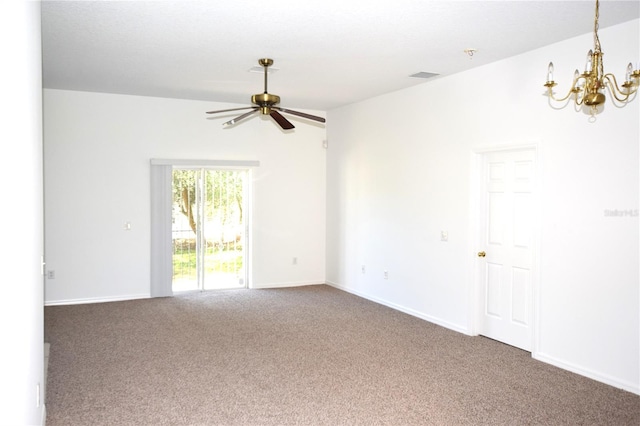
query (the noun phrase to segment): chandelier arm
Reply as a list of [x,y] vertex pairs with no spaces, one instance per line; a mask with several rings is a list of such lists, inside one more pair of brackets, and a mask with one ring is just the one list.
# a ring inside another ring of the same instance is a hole
[[[636,92],[637,88],[635,86],[632,90],[631,87],[627,93],[623,92],[618,85],[614,74],[608,73],[603,76],[603,79],[606,79],[608,83],[608,87],[610,92],[618,102],[624,103],[624,102],[628,101],[629,97]],[[623,99],[617,95],[624,95]]]
[[[586,80],[583,74],[575,78],[574,78],[572,83],[568,92],[564,97],[560,98],[555,97],[552,90],[553,86],[548,86],[548,94],[550,98],[557,102],[563,102],[570,98],[572,94],[576,94],[580,92],[580,90],[576,88],[577,83],[582,79],[585,79],[585,83],[586,85]],[[550,81],[554,85],[556,84]],[[578,101],[576,98],[576,104]]]
[[554,94],[553,93],[551,88],[548,89],[548,94],[550,98],[557,102],[563,102],[565,101],[574,93],[573,90],[569,90],[569,91],[566,96],[565,96],[561,98],[556,98]]

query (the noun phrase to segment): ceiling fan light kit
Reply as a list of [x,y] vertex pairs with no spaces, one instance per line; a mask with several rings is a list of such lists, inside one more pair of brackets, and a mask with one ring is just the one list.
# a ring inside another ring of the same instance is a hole
[[256,94],[251,97],[251,102],[253,106],[229,109],[206,112],[209,114],[213,114],[240,110],[251,109],[252,110],[222,124],[225,126],[230,126],[259,112],[264,115],[269,115],[284,130],[294,129],[296,127],[279,112],[290,114],[323,123],[327,122],[324,118],[276,106],[280,103],[280,97],[276,95],[268,93],[267,87],[268,79],[268,68],[273,64],[273,60],[269,58],[263,58],[258,61],[264,70],[264,93]]
[[640,83],[640,63],[636,64],[635,71],[632,64],[628,63],[624,82],[619,87],[615,76],[610,73],[604,74],[603,55],[598,35],[599,7],[599,0],[596,0],[594,27],[594,48],[588,52],[585,70],[582,74],[576,69],[574,73],[573,81],[568,93],[564,97],[556,98],[553,89],[557,84],[553,78],[554,67],[551,61],[548,66],[547,80],[544,85],[547,89],[546,93],[550,100],[562,103],[572,97],[575,104],[584,108],[591,114],[590,121],[595,121],[596,114],[600,112],[606,100],[604,92],[606,87],[617,102],[623,106],[635,99]]

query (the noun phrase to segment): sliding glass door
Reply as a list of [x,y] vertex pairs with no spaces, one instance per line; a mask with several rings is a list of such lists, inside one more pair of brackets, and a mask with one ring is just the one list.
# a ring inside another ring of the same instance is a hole
[[172,174],[172,251],[173,271],[172,286],[173,292],[197,290],[247,287],[247,258],[246,253],[247,227],[248,177],[248,170],[204,168],[174,168]]

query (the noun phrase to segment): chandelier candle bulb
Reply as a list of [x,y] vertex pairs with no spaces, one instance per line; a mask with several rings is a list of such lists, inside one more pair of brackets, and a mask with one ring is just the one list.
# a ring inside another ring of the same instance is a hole
[[582,91],[585,83],[585,81],[581,76],[579,70],[576,69],[574,72],[574,83],[572,93],[576,94]]
[[589,73],[592,71],[593,67],[592,56],[593,58],[593,51],[591,50],[589,50],[587,56],[587,58],[585,68],[585,73]]
[[553,73],[554,69],[553,62],[550,62],[548,66],[547,81],[548,82],[552,82],[553,80]]

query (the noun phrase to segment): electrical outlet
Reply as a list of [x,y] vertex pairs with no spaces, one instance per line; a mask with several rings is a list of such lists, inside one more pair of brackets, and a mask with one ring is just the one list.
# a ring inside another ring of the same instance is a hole
[[387,280],[388,280],[389,276],[388,271],[386,270],[384,270],[384,279]]
[[47,279],[55,279],[55,272],[54,270],[51,270],[47,271]]
[[365,265],[362,265],[361,268],[361,273],[364,274],[365,274],[366,270]]
[[448,231],[444,231],[444,229],[441,233],[440,240],[444,242],[448,241]]
[[297,265],[298,261],[297,257],[293,257],[292,259],[292,263],[293,265]]

